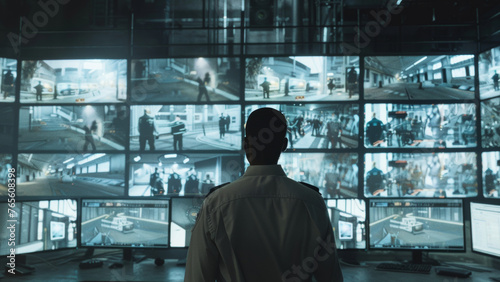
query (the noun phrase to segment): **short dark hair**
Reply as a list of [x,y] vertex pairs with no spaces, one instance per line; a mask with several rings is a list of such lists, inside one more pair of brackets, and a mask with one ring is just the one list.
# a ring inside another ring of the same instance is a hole
[[[283,146],[283,141],[285,138],[287,130],[287,122],[285,116],[280,111],[267,107],[261,108],[254,111],[248,117],[245,129],[247,139],[253,139],[249,141],[250,145],[257,149],[261,154],[270,154],[274,155],[276,152],[279,155]],[[258,143],[256,146],[254,142]]]

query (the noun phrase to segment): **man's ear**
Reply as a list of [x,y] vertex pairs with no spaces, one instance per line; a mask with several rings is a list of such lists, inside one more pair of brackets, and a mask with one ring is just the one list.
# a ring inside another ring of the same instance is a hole
[[284,152],[286,151],[288,144],[288,140],[289,139],[285,138],[284,139],[281,151]]

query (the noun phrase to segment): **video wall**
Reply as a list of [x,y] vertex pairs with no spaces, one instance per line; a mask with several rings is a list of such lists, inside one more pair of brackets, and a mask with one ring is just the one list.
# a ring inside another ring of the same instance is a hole
[[[21,197],[119,197],[128,196],[149,197],[206,195],[212,187],[235,180],[243,174],[247,165],[242,148],[245,121],[253,110],[263,107],[271,107],[283,112],[288,122],[288,149],[278,161],[290,178],[317,186],[325,198],[358,198],[389,197],[443,198],[482,197],[499,198],[500,97],[499,93],[500,47],[479,54],[400,56],[309,56],[111,59],[23,60],[0,58],[2,74],[0,108],[5,115],[0,124],[0,196],[7,196],[7,169],[14,167],[17,174],[17,195]],[[474,82],[476,75],[480,78],[478,88]]]

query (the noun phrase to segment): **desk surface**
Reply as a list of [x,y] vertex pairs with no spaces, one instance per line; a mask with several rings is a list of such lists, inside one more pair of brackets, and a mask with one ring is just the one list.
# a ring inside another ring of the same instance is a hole
[[[177,260],[166,260],[164,265],[160,266],[156,266],[153,259],[148,259],[144,260],[139,263],[127,262],[123,262],[123,268],[113,269],[108,268],[111,264],[120,260],[114,258],[102,259],[104,262],[103,267],[92,269],[83,270],[78,267],[79,261],[74,258],[49,262],[40,260],[32,264],[37,269],[31,274],[22,276],[18,275],[13,279],[10,275],[0,279],[0,281],[167,281],[172,282],[183,281],[185,268],[181,265],[177,265]],[[479,270],[472,270],[472,275],[468,278],[457,278],[446,276],[437,275],[433,268],[430,274],[418,274],[384,271],[375,270],[375,266],[381,262],[368,262],[361,266],[342,265],[345,282],[364,282],[375,282],[379,281],[384,282],[400,281],[407,282],[430,282],[437,281],[441,282],[474,281],[492,282],[489,277],[495,277],[500,278],[500,270],[488,269],[480,265],[474,264],[463,264],[467,267],[473,267]],[[477,271],[483,269],[488,271]]]

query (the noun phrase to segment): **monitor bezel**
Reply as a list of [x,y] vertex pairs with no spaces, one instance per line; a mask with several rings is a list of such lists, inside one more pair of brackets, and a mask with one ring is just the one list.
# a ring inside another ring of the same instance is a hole
[[469,205],[470,225],[470,232],[471,252],[473,253],[487,256],[493,258],[500,259],[500,252],[498,256],[481,251],[475,250],[474,247],[473,233],[472,216],[472,204],[476,204],[494,206],[499,206],[500,204],[498,201],[484,201],[484,200],[480,202],[476,201],[471,201]]

